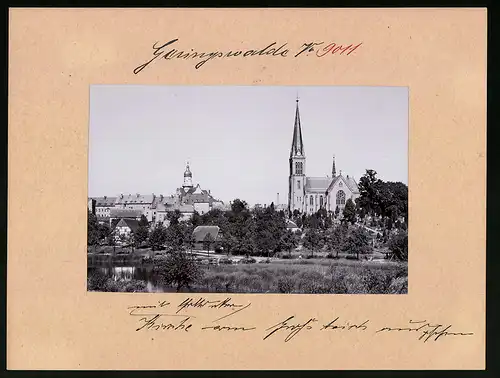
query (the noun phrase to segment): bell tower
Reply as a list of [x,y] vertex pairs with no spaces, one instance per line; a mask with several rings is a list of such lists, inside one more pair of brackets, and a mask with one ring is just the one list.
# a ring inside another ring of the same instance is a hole
[[294,127],[292,143],[289,160],[289,189],[288,208],[290,215],[295,210],[303,211],[304,197],[305,189],[304,187],[306,179],[305,172],[305,165],[306,161],[302,137],[299,109],[299,100],[297,97],[296,102],[296,109]]
[[190,170],[189,163],[190,162],[187,162],[186,167],[186,169],[184,173],[184,179],[183,188],[187,190],[193,187],[192,180],[192,174]]

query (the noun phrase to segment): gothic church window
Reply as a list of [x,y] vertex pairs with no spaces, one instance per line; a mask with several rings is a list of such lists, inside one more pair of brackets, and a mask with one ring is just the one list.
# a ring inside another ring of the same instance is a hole
[[297,181],[297,189],[301,190],[300,189],[300,181]]
[[310,205],[313,206],[314,204],[313,200],[314,201],[312,194],[310,197]]
[[320,207],[323,207],[323,196],[320,196]]
[[336,204],[339,205],[344,205],[345,203],[345,192],[343,190],[339,190],[336,195]]

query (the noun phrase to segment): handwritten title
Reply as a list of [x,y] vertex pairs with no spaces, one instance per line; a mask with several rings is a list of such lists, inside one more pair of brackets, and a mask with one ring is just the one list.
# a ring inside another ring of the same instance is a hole
[[[287,343],[302,334],[310,332],[360,332],[374,336],[383,334],[414,335],[413,339],[422,342],[436,341],[452,336],[472,336],[473,332],[458,332],[449,324],[428,321],[427,319],[410,319],[406,324],[398,325],[377,325],[367,318],[356,320],[345,319],[338,315],[329,316],[324,319],[313,317],[301,319],[292,314],[261,328],[248,323],[248,319],[242,318],[241,314],[251,308],[251,303],[236,303],[229,297],[219,300],[211,300],[201,297],[196,299],[189,297],[176,304],[164,301],[159,301],[155,304],[147,305],[136,305],[128,307],[129,315],[136,319],[135,332],[157,331],[199,332],[228,332],[232,333],[249,332],[260,332],[262,341],[277,338]],[[208,315],[209,320],[202,320],[196,310],[200,309],[209,310],[202,315]]]
[[260,56],[274,57],[279,58],[313,56],[319,58],[335,55],[342,56],[349,56],[362,46],[362,42],[354,44],[340,44],[333,42],[308,42],[304,43],[298,48],[292,49],[286,42],[280,45],[276,42],[269,43],[264,47],[249,49],[239,49],[227,51],[221,51],[201,52],[194,49],[183,49],[176,43],[180,40],[176,38],[165,43],[156,41],[152,47],[152,55],[146,61],[135,68],[133,72],[137,75],[152,63],[158,60],[170,60],[175,59],[192,60],[196,60],[195,69],[199,69],[208,62],[216,59],[239,58],[244,58]]

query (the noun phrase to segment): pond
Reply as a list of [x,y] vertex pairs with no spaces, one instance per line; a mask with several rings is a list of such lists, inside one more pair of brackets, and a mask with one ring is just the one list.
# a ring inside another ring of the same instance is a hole
[[[152,293],[159,293],[176,292],[175,288],[158,284],[158,280],[154,272],[152,264],[143,263],[129,264],[122,264],[114,262],[95,262],[91,264],[89,260],[87,267],[87,274],[89,275],[94,272],[98,272],[116,281],[123,281],[140,280],[146,283],[147,292]],[[192,289],[191,291],[184,288],[180,292],[203,292],[203,290]]]

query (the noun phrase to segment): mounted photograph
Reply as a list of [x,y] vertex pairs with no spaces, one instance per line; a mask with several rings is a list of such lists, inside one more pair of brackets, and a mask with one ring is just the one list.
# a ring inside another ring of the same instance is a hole
[[183,86],[91,85],[90,90],[88,166],[87,290],[103,292],[134,292],[330,294],[408,294],[408,87],[358,86]]

